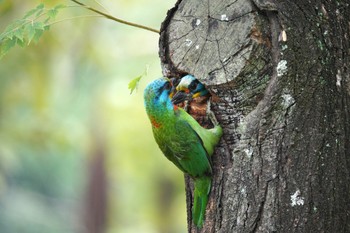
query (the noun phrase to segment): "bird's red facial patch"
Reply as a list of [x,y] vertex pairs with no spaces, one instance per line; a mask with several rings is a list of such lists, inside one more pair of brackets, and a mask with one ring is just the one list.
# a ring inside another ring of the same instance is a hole
[[175,111],[178,110],[178,106],[174,104],[173,107]]
[[158,122],[152,117],[150,117],[150,119],[152,126],[155,126],[153,127],[157,128],[161,127],[161,124]]

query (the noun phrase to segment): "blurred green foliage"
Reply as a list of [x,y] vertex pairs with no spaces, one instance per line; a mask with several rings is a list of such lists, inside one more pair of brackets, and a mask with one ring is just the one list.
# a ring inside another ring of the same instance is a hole
[[41,3],[34,8],[30,10],[21,18],[16,20],[7,26],[5,30],[0,34],[0,58],[2,58],[13,46],[18,45],[22,47],[28,46],[32,41],[38,42],[43,33],[49,29],[59,10],[66,7],[64,5],[60,4],[52,8],[47,9],[43,3]]
[[[94,211],[94,207],[89,207],[89,187],[94,173],[91,167],[95,157],[103,155],[106,181],[107,203],[106,207],[107,215],[103,232],[113,233],[118,232],[185,232],[186,216],[183,176],[161,153],[153,139],[151,128],[143,107],[143,90],[146,84],[161,75],[160,62],[158,56],[158,34],[118,24],[105,18],[92,17],[92,13],[68,1],[48,0],[43,3],[50,7],[62,3],[68,6],[55,18],[57,22],[44,34],[37,44],[31,44],[26,48],[14,47],[0,61],[0,233],[20,233],[90,232],[84,219],[86,214]],[[109,14],[158,29],[167,12],[176,1],[157,0],[153,1],[139,0],[129,0],[111,1],[100,1]],[[16,20],[22,18],[27,11],[36,7],[42,1],[0,0],[0,31],[4,31],[7,25]],[[132,79],[143,74],[146,66],[149,66],[148,74],[140,80],[139,89],[131,95],[127,85]],[[83,1],[100,9],[102,7],[94,1]]]

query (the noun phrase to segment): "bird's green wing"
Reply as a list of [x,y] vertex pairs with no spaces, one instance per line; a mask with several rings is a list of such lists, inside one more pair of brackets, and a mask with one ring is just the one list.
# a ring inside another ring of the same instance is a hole
[[176,118],[178,119],[172,121],[168,121],[168,125],[166,127],[157,129],[158,128],[153,128],[153,132],[157,143],[165,156],[179,168],[179,169],[193,177],[201,176],[204,174],[211,175],[211,166],[208,154],[206,150],[203,145],[203,142],[200,137],[187,121],[180,118]]
[[177,161],[183,170],[191,176],[196,177],[204,175],[204,174],[209,175],[211,174],[211,166],[208,154],[204,147],[203,142],[195,130],[191,126],[187,121],[183,120],[176,120],[174,127],[174,132],[176,136],[170,142],[169,148],[177,159]]
[[170,137],[169,136],[168,132],[164,133],[165,132],[160,131],[153,129],[154,137],[159,147],[168,160],[169,160],[175,165],[183,172],[186,172],[182,167],[180,163],[179,162],[179,158],[176,156],[171,148],[171,144],[167,143]]
[[184,110],[179,108],[177,112],[178,118],[180,118],[186,120],[191,127],[197,134],[201,139],[203,143],[204,147],[207,152],[207,153],[210,157],[213,154],[215,146],[216,146],[220,139],[222,135],[222,129],[220,125],[216,125],[214,128],[210,129],[203,128],[194,118],[185,111]]

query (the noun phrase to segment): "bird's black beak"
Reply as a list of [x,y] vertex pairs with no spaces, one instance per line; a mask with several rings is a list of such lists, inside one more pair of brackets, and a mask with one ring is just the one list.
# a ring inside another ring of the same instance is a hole
[[180,91],[176,92],[174,96],[173,96],[171,101],[172,101],[173,104],[178,104],[186,100],[190,100],[191,98],[191,94],[188,94],[183,91]]
[[171,99],[176,91],[176,87],[179,82],[180,81],[176,78],[171,78],[170,81],[172,87],[171,88],[169,96]]

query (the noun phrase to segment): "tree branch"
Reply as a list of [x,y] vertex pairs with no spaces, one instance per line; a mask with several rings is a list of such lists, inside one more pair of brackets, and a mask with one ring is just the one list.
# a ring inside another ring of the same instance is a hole
[[134,27],[140,28],[146,30],[154,32],[159,34],[160,32],[159,30],[155,29],[142,25],[134,23],[120,19],[103,12],[93,8],[80,2],[76,0],[70,0],[77,4],[87,9],[105,17],[111,20],[124,24]]

